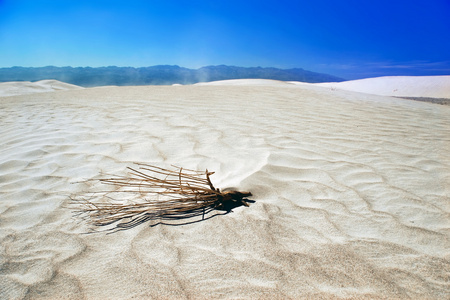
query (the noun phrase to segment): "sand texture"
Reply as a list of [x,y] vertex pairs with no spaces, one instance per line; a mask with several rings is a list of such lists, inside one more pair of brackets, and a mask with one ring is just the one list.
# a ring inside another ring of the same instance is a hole
[[[296,85],[279,82],[264,83],[239,81],[235,84],[95,88],[57,91],[0,98],[0,299],[250,299],[449,299],[450,291],[450,107],[408,100],[338,90],[310,85]],[[156,163],[217,172],[211,178],[217,188],[233,187],[252,192],[255,203],[197,223],[175,226],[146,224],[112,234],[86,234],[90,225],[72,215],[68,197],[86,192],[91,187],[82,181],[103,172],[121,175],[132,162]]]
[[73,90],[82,89],[82,87],[62,82],[55,80],[40,80],[42,81],[31,82],[27,81],[17,82],[4,82],[0,83],[0,97],[29,94],[62,90]]
[[385,77],[369,78],[365,79],[348,81],[336,83],[319,83],[315,85],[326,87],[365,93],[388,96],[407,97],[436,98],[445,98],[450,99],[450,76],[387,76]]

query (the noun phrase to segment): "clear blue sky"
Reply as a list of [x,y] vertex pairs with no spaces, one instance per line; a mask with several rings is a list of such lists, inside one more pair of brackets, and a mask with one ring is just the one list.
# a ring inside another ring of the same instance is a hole
[[186,1],[182,0],[128,0],[124,1],[104,0],[0,0],[0,67],[23,66],[89,66],[93,67],[114,65],[139,67],[163,64],[178,65],[190,68],[223,64],[249,67],[254,66],[286,68],[298,67],[313,71],[327,73],[349,79],[389,75],[450,75],[450,0],[275,0],[225,0]]

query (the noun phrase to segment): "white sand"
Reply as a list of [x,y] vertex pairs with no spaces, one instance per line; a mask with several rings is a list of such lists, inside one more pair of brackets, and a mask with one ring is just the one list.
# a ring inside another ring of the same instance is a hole
[[82,87],[62,82],[55,80],[40,80],[42,81],[31,82],[27,81],[11,82],[4,82],[0,83],[0,97],[19,95],[31,94],[45,92],[55,91],[59,90],[63,90],[82,89]]
[[[117,87],[70,90],[0,98],[0,289],[0,299],[130,299],[274,299],[331,298],[448,299],[450,295],[450,107],[407,100],[342,91],[310,85],[277,84],[257,85],[240,81],[233,85]],[[67,206],[68,196],[85,191],[89,187],[76,182],[105,172],[124,174],[126,166],[135,161],[176,164],[184,167],[217,171],[211,178],[217,187],[233,186],[253,193],[254,204],[236,209],[230,214],[183,226],[142,226],[112,234],[84,234],[89,226],[72,216]]]
[[320,83],[315,85],[332,88],[378,95],[404,97],[421,97],[444,98],[450,98],[450,76],[387,76],[385,77],[371,78],[358,80],[348,81],[337,83]]
[[278,86],[282,86],[301,82],[286,82],[277,80],[263,79],[234,79],[232,80],[224,80],[208,82],[201,82],[194,85],[198,85],[219,86]]

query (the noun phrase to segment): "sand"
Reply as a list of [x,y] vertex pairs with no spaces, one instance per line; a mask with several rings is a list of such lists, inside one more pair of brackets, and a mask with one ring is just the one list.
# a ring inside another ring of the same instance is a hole
[[65,90],[82,89],[82,87],[62,82],[55,80],[40,80],[42,81],[31,82],[27,81],[9,82],[0,82],[0,97],[31,94],[43,92],[48,92],[52,91]]
[[[0,97],[0,275],[0,299],[301,299],[305,298],[322,299],[448,299],[450,295],[450,107],[420,102],[338,90],[312,85],[297,85],[273,81],[263,84],[252,81],[239,81],[234,84],[89,88]],[[81,180],[92,178],[103,172],[121,174],[134,162],[157,163],[217,172],[211,178],[215,185],[251,191],[255,202],[248,207],[240,207],[225,215],[182,226],[144,225],[112,234],[86,234],[90,224],[72,215],[68,197],[86,192],[90,187]]]
[[383,77],[371,78],[334,83],[318,83],[316,85],[333,89],[339,89],[358,92],[387,96],[408,97],[437,98],[445,98],[450,99],[450,76],[387,76]]

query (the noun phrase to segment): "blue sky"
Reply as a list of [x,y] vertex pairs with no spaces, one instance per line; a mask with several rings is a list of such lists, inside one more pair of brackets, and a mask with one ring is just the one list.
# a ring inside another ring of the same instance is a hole
[[49,66],[131,66],[135,67],[167,64],[193,68],[223,64],[249,67],[253,66],[287,68],[303,68],[311,71],[327,73],[349,79],[391,75],[450,75],[450,0],[329,0],[287,1],[219,0],[211,1],[130,0],[124,1],[100,0],[0,0],[0,67],[23,66],[28,67]]

